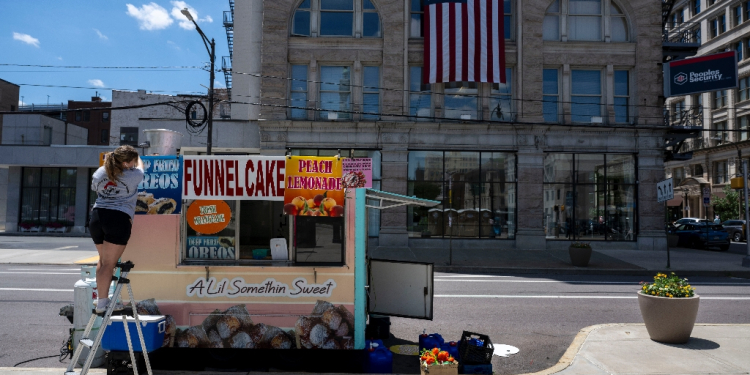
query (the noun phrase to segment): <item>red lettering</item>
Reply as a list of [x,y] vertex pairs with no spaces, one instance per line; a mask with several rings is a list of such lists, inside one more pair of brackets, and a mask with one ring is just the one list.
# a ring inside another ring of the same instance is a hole
[[183,195],[187,195],[188,193],[188,183],[193,180],[192,179],[192,175],[190,172],[193,166],[193,161],[191,160],[185,160],[184,173],[184,191]]
[[277,160],[276,177],[276,184],[277,182],[276,191],[279,197],[280,196],[284,196],[285,190],[285,188],[282,188],[281,185],[284,180],[284,176],[282,173],[282,169],[285,169],[285,160],[279,160],[278,162]]
[[255,184],[249,182],[250,175],[249,171],[253,171],[254,173],[254,164],[252,160],[248,160],[246,163],[245,170],[245,189],[247,194],[245,195],[250,196],[252,196],[254,191]]
[[244,190],[244,189],[241,185],[241,180],[239,174],[239,161],[236,160],[232,163],[234,164],[235,186],[235,194],[238,196],[243,196]]
[[313,166],[307,170],[308,173],[319,173],[318,162],[317,162],[313,160],[310,164]]
[[193,180],[193,189],[196,196],[201,196],[202,194],[202,187],[203,185],[201,175],[202,177],[202,166],[203,162],[202,160],[198,160],[195,166],[195,177]]
[[303,172],[303,170],[307,168],[307,161],[305,160],[299,160],[298,163],[298,168],[299,168],[298,172]]
[[331,174],[332,172],[332,161],[324,161],[324,167],[325,171],[321,173]]
[[314,190],[320,190],[324,189],[322,187],[321,180],[324,178],[319,177],[315,177],[314,180]]
[[231,184],[234,180],[234,173],[236,173],[233,169],[235,161],[230,160],[226,162],[227,167],[226,174],[226,195],[229,196],[234,196],[234,189]]
[[335,179],[336,181],[336,190],[342,190],[342,183],[341,178],[337,178]]
[[335,178],[332,177],[327,179],[328,181],[328,190],[335,190],[336,184]]
[[225,165],[223,160],[215,160],[215,179],[216,195],[223,196],[225,195],[224,170]]
[[287,181],[285,185],[286,185],[286,189],[293,189],[295,188],[293,184],[294,184],[293,180],[294,178],[290,176]]
[[276,196],[274,177],[275,176],[274,171],[276,164],[274,160],[270,161],[266,161],[266,176],[265,174],[266,182],[266,190],[269,197]]
[[259,160],[258,164],[258,168],[256,178],[256,190],[255,195],[258,196],[267,196],[265,189],[264,177],[263,168],[263,162]]
[[204,164],[204,191],[205,195],[214,195],[213,182],[213,164],[210,160],[206,160]]

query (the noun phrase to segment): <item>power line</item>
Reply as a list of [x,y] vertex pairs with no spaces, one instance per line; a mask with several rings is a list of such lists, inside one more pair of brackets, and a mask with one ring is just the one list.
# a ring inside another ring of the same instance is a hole
[[[55,85],[32,84],[20,83],[15,83],[16,85],[23,86],[38,87],[61,88],[88,89],[93,90],[106,90],[129,91],[138,91],[133,89],[112,88],[102,87],[87,87],[77,86]],[[184,93],[197,93],[202,94],[202,92],[192,91],[179,91],[157,90],[147,90],[150,92],[161,92]]]
[[203,69],[203,66],[88,66],[66,65],[49,65],[27,64],[0,63],[0,66],[32,67],[53,68],[78,69],[99,69],[118,70],[127,69],[131,70],[140,69]]

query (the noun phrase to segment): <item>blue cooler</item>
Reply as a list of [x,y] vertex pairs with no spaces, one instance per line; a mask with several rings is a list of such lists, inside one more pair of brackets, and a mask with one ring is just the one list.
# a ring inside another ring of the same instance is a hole
[[[151,352],[162,347],[165,336],[166,318],[162,315],[139,315],[139,318],[147,352]],[[129,351],[127,337],[123,328],[122,316],[112,316],[104,333],[101,345],[104,350],[109,351]],[[134,352],[142,352],[142,350],[134,317],[126,316],[128,328]]]

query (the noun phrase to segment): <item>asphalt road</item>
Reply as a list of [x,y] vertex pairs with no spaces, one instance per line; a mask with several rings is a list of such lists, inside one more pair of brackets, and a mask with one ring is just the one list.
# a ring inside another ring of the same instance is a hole
[[[635,295],[640,277],[526,275],[522,276],[494,276],[435,274],[434,321],[392,318],[390,343],[414,343],[423,331],[440,333],[448,340],[458,340],[463,330],[487,334],[494,343],[516,346],[521,352],[506,359],[497,357],[492,361],[497,374],[515,374],[542,370],[556,363],[581,328],[599,323],[642,323]],[[56,355],[72,326],[67,319],[58,315],[59,308],[73,301],[72,287],[80,275],[78,266],[27,265],[13,264],[0,266],[0,367],[10,367],[21,361],[44,356]],[[698,319],[699,323],[750,323],[750,280],[722,278],[699,278],[690,278],[702,298]],[[396,356],[394,373],[417,373],[416,357]],[[55,358],[47,358],[20,365],[24,367],[65,367],[68,361],[61,363]]]
[[[540,371],[556,364],[580,329],[591,325],[607,323],[643,323],[635,294],[642,277],[528,275],[522,276],[492,276],[435,274],[434,321],[426,321],[398,318],[392,318],[391,332],[398,342],[407,341],[415,342],[423,331],[442,334],[447,340],[458,340],[464,330],[488,335],[493,343],[511,345],[520,349],[519,353],[507,358],[493,357],[494,372],[502,374],[515,374]],[[694,277],[689,280],[702,298],[697,323],[750,323],[750,280],[723,278]],[[393,372],[416,373],[416,361],[399,356]]]

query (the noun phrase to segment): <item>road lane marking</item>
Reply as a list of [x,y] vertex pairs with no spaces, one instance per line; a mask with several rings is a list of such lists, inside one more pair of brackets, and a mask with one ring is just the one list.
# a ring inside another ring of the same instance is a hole
[[97,263],[98,263],[99,259],[99,255],[98,255],[90,257],[73,262],[76,264]]
[[62,250],[75,248],[79,248],[81,246],[76,245],[74,246],[65,246],[57,248],[51,249],[54,250]]
[[0,288],[0,291],[29,291],[50,292],[73,292],[73,290],[71,289],[51,289],[31,288]]
[[434,277],[451,278],[460,278],[465,277],[482,278],[501,277],[505,278],[509,277],[513,277],[515,276],[510,276],[490,275],[442,275],[439,275]]
[[80,269],[39,269],[19,268],[8,268],[7,271],[80,271]]
[[0,271],[0,274],[26,274],[47,275],[80,275],[80,272],[15,272],[17,271],[11,272],[4,272]]
[[[443,298],[495,298],[499,299],[508,298],[506,299],[515,298],[542,299],[636,299],[638,296],[577,296],[555,295],[434,295],[434,297]],[[701,297],[701,299],[714,300],[750,300],[750,297]]]
[[[435,277],[434,281],[451,282],[491,282],[514,283],[564,283],[587,284],[622,285],[620,284],[639,285],[638,283],[630,282],[602,281],[577,281],[573,280],[569,281],[549,280],[452,280],[442,280]],[[703,283],[699,282],[694,283],[690,283],[690,285],[709,286],[717,285],[728,286],[746,286],[750,287],[750,283],[735,283],[707,282]]]

